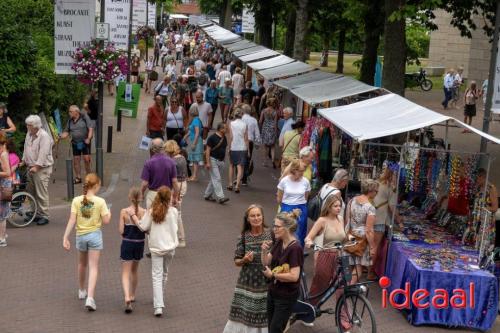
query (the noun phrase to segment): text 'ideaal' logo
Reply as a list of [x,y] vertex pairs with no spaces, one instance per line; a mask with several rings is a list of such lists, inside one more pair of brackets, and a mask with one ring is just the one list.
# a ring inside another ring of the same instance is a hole
[[[444,309],[451,307],[455,309],[459,309],[468,307],[472,309],[475,307],[475,301],[474,294],[475,286],[473,282],[469,283],[469,291],[457,288],[452,290],[451,294],[445,289],[441,289],[439,288],[432,291],[425,289],[418,289],[411,291],[409,282],[405,282],[405,289],[393,289],[390,293],[386,290],[391,284],[390,278],[384,276],[379,279],[379,284],[382,289],[382,307],[387,309],[388,302],[394,309],[410,309],[410,304],[419,309],[425,309],[431,306],[437,309]],[[401,299],[397,296],[400,295],[404,297],[404,302],[400,303],[396,301]]]

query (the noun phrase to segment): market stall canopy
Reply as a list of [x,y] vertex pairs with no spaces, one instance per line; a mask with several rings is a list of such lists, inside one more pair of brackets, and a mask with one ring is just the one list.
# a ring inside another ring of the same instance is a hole
[[239,57],[240,60],[245,63],[256,61],[267,58],[279,55],[281,54],[277,52],[269,49],[265,49],[265,50]]
[[258,45],[253,47],[240,50],[232,52],[233,55],[237,57],[239,57],[252,54],[258,52],[266,50],[269,50],[265,47],[261,46]]
[[291,89],[290,92],[298,97],[308,104],[313,105],[357,95],[371,91],[378,90],[379,88],[371,86],[349,77],[340,76],[329,80],[324,80],[304,85]]
[[390,93],[390,94],[380,96],[352,104],[331,108],[317,109],[321,115],[354,139],[358,141],[363,141],[408,132],[444,122],[448,120],[453,120],[458,124],[471,130],[477,134],[495,143],[500,144],[500,139],[494,137],[481,131],[467,125],[451,117],[446,116],[414,103],[398,95]]
[[231,52],[252,48],[258,46],[258,45],[254,43],[247,40],[242,40],[228,45],[226,46],[225,44],[226,51],[227,49],[230,53]]
[[188,16],[181,14],[170,14],[169,17],[169,19],[188,19]]
[[198,22],[198,26],[202,28],[202,29],[212,25],[214,24],[213,22],[204,20],[205,21],[202,21]]
[[288,90],[308,84],[313,83],[324,80],[332,79],[337,78],[343,75],[333,74],[318,70],[313,70],[315,71],[308,72],[294,77],[283,79],[274,82],[272,84]]
[[284,55],[280,55],[278,56],[264,60],[247,64],[247,66],[248,66],[254,70],[258,71],[283,65],[295,62],[295,59],[288,57]]
[[273,80],[278,78],[283,77],[291,76],[310,71],[315,68],[311,66],[302,62],[294,62],[280,66],[267,69],[257,72],[266,79],[269,80]]

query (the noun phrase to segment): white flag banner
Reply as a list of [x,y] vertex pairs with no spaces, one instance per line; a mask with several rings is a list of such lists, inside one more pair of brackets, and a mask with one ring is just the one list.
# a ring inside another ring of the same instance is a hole
[[95,33],[95,8],[96,2],[87,0],[56,0],[54,7],[54,35],[55,57],[55,70],[56,74],[75,74],[71,67],[74,62],[73,55],[77,48],[88,46]]
[[244,33],[254,33],[255,31],[255,18],[254,13],[250,11],[248,7],[243,7],[242,14],[242,28],[241,32]]
[[[494,88],[493,94],[493,98],[492,102],[491,111],[493,113],[500,114],[500,49],[497,53],[494,81],[493,90]],[[500,41],[499,44],[500,46]]]
[[153,27],[151,28],[156,29],[156,4],[154,3],[149,3],[148,1],[148,26]]
[[146,25],[146,11],[147,1],[145,0],[134,0],[133,3],[133,13],[132,20],[133,18],[132,29],[132,34],[136,34],[137,32],[138,27],[141,27]]
[[127,50],[128,46],[129,38],[129,24],[130,4],[130,0],[107,0],[105,3],[106,7],[105,16],[105,22],[110,24],[110,42],[114,43],[116,48],[122,50]]

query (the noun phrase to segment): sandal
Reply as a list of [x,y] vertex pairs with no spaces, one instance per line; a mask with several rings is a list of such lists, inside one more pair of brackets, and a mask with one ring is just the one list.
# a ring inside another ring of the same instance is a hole
[[234,190],[233,189],[233,186],[227,186],[227,190],[230,191]]
[[82,179],[77,177],[73,180],[73,184],[80,184],[82,183]]
[[133,302],[129,301],[127,303],[126,301],[125,313],[130,314],[133,310],[132,303]]
[[195,178],[191,177],[186,180],[189,182],[196,182],[197,180],[197,178]]
[[240,193],[240,188],[238,187],[236,187],[234,191],[236,193]]

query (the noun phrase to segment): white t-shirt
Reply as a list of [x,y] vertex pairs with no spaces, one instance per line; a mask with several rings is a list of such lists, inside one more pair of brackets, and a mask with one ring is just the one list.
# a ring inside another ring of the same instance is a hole
[[246,151],[247,147],[244,139],[244,135],[247,130],[247,126],[245,122],[244,121],[240,119],[236,119],[230,123],[231,128],[231,132],[232,138],[230,150],[233,151]]
[[232,77],[232,79],[233,89],[239,93],[244,87],[244,78],[242,74],[234,74]]
[[291,176],[287,176],[282,178],[277,187],[277,188],[283,192],[282,203],[289,205],[296,205],[305,204],[307,201],[305,194],[306,192],[310,192],[311,190],[310,182],[303,176],[299,181],[292,181]]
[[191,107],[191,108],[195,106],[196,104],[199,113],[199,117],[203,125],[203,127],[208,127],[209,122],[208,124],[210,114],[212,113],[212,105],[206,102],[201,103],[203,104],[194,103]]
[[220,87],[223,87],[227,78],[231,79],[231,75],[229,71],[225,70],[221,70],[218,76],[219,84]]
[[175,114],[173,113],[172,112],[170,107],[168,108],[167,115],[166,127],[169,128],[183,128],[184,123],[183,122],[184,119],[183,114],[183,110],[181,106],[179,106],[178,110]]
[[243,121],[247,124],[248,132],[248,140],[253,142],[255,143],[259,143],[260,141],[260,133],[257,120],[253,117],[247,114],[244,114],[242,118]]

